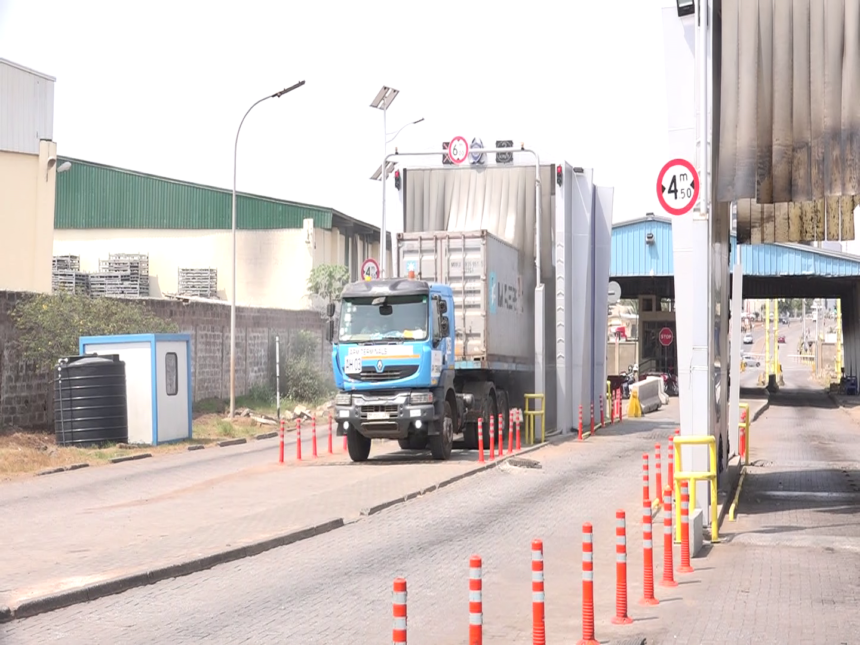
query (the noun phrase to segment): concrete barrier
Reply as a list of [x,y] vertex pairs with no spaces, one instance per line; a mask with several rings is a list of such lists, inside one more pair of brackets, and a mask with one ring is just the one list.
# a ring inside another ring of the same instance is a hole
[[661,377],[649,377],[630,386],[631,391],[637,391],[639,400],[643,414],[655,411],[661,407],[660,388],[663,382]]
[[661,405],[669,405],[669,397],[665,389],[665,383],[661,377],[660,380],[658,390],[658,395]]

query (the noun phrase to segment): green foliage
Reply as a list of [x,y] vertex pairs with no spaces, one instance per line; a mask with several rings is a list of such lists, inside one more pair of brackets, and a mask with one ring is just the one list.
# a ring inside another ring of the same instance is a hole
[[319,368],[319,363],[317,353],[319,349],[318,343],[314,335],[306,331],[300,331],[291,337],[288,350],[288,356],[285,362],[282,384],[282,395],[287,399],[299,402],[311,403],[319,401],[330,393],[332,385]]
[[142,304],[125,300],[110,298],[96,298],[65,294],[38,294],[19,303],[11,313],[19,334],[18,340],[24,359],[34,361],[41,367],[49,369],[62,357],[78,355],[80,336],[91,336],[148,333],[175,333],[178,329],[177,325],[154,314]]
[[341,265],[332,265],[326,264],[315,267],[310,273],[307,284],[307,288],[309,292],[322,298],[329,303],[339,301],[344,286],[349,282],[350,276],[348,267]]

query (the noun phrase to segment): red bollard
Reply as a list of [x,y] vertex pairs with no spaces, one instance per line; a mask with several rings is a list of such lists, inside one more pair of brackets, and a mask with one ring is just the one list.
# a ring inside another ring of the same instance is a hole
[[535,538],[532,542],[532,571],[533,623],[533,645],[546,645],[545,614],[544,572],[543,553],[543,547],[542,540]]
[[492,415],[490,415],[489,420],[489,437],[490,441],[489,450],[489,460],[494,462],[495,456],[495,431],[494,420]]
[[599,398],[600,416],[600,426],[602,429],[605,425],[605,412],[604,399],[602,393]]
[[342,446],[342,450],[347,453],[348,448],[348,444],[347,433],[348,432],[344,431]]
[[643,514],[642,518],[643,524],[643,597],[638,604],[647,605],[656,605],[660,602],[654,597],[653,556],[653,540],[652,517],[652,509],[650,501],[647,499],[643,501]]
[[621,392],[622,391],[618,390],[617,401],[618,399],[618,408],[619,412],[618,416],[619,422],[623,422],[623,402]]
[[517,413],[516,424],[516,451],[521,451],[521,431],[522,411],[518,409]]
[[594,605],[593,588],[593,529],[591,523],[587,522],[583,524],[582,565],[582,638],[577,645],[599,645],[595,637]]
[[478,447],[479,455],[478,459],[479,463],[484,463],[484,448],[483,425],[483,419],[484,418],[480,417],[477,422]]
[[508,427],[508,439],[507,454],[509,455],[513,454],[513,448],[514,444],[513,440],[515,411],[512,408],[509,412]]
[[474,555],[470,557],[469,569],[469,645],[482,645],[482,626],[483,622],[482,599],[482,560],[480,556]]
[[595,434],[595,428],[594,405],[593,400],[590,404],[590,434],[593,435]]
[[285,441],[285,421],[282,419],[279,426],[279,456],[278,463],[284,463]]
[[691,565],[690,560],[691,556],[690,551],[689,516],[689,490],[687,481],[682,481],[681,486],[681,560],[678,573],[692,573],[694,570]]
[[407,587],[406,580],[402,578],[395,578],[393,586],[393,628],[392,641],[394,645],[403,645],[407,643]]
[[504,415],[498,413],[498,423],[497,427],[498,437],[498,455],[501,459],[504,453]]
[[655,491],[656,495],[655,499],[659,499],[660,491],[663,491],[662,480],[662,473],[661,450],[660,444],[655,444]]
[[642,477],[643,493],[643,501],[647,503],[651,502],[650,493],[650,484],[649,461],[649,457],[646,452],[643,456],[643,463],[642,467],[643,473]]
[[316,417],[314,414],[311,422],[312,428],[312,457],[316,458],[318,456],[317,447]]
[[301,428],[301,419],[300,417],[296,419],[296,459],[300,462],[302,459],[302,451]]
[[612,619],[612,624],[629,624],[634,621],[627,614],[628,607],[627,586],[627,560],[626,537],[626,513],[620,509],[616,514],[616,614]]
[[672,488],[666,487],[663,492],[664,520],[664,548],[663,577],[659,585],[666,587],[675,587],[678,583],[674,580],[673,573],[673,551],[672,518]]
[[583,439],[583,407],[581,403],[579,406],[578,436],[578,438],[581,442]]
[[331,413],[329,413],[328,418],[328,454],[333,454],[333,418]]
[[616,416],[616,407],[617,403],[614,395],[610,394],[610,399],[607,403],[609,407],[610,413],[610,423],[614,425]]

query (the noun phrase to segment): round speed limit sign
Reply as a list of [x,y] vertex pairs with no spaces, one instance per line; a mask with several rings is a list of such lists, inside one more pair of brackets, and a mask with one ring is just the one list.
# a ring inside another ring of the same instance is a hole
[[448,146],[447,153],[450,160],[455,164],[461,164],[469,157],[469,145],[463,137],[457,136],[451,140]]

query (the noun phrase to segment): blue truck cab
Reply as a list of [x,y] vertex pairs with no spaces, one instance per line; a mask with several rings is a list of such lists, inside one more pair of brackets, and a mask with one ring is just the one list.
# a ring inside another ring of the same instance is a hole
[[449,286],[414,279],[397,278],[356,282],[346,285],[341,296],[340,324],[335,337],[332,353],[333,371],[338,393],[334,399],[338,436],[346,435],[349,454],[353,461],[365,461],[369,456],[372,439],[397,439],[401,447],[418,450],[429,447],[435,460],[445,460],[451,457],[454,435],[460,432],[470,396],[457,394],[455,390],[455,337],[452,290]]

